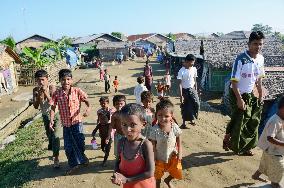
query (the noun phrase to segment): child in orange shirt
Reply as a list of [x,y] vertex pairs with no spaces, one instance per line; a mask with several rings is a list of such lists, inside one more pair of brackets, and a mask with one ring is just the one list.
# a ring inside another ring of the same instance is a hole
[[156,88],[157,90],[158,99],[160,99],[164,97],[164,92],[165,88],[164,84],[159,81],[158,80]]
[[115,76],[115,81],[114,79],[113,84],[115,91],[116,94],[118,90],[119,81],[117,80],[117,76]]

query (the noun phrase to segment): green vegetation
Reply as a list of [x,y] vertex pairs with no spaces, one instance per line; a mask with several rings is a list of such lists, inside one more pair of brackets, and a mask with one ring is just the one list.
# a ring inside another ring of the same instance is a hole
[[274,32],[272,32],[272,27],[268,25],[258,24],[254,24],[251,30],[252,31],[261,31],[266,35],[270,35]]
[[42,144],[44,141],[44,130],[42,127],[42,121],[36,121],[31,125],[27,128],[19,129],[16,135],[16,140],[6,146],[6,148],[0,151],[0,175],[1,179],[0,183],[0,187],[21,187],[27,182],[31,180],[33,174],[35,174],[38,163],[37,158],[45,152],[42,148]]
[[169,34],[165,36],[169,37],[171,40],[175,41],[176,40],[176,36],[174,34],[170,33]]
[[7,38],[1,41],[0,42],[2,44],[4,44],[11,48],[13,50],[15,50],[16,46],[16,43],[14,39],[12,38],[14,37],[7,37]]
[[122,39],[122,33],[120,32],[112,32],[111,35],[116,37],[120,39]]

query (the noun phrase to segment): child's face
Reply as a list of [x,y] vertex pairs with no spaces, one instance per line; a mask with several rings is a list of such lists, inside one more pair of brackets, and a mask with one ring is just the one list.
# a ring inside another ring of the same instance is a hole
[[183,64],[184,67],[187,68],[192,67],[194,65],[195,61],[194,60],[192,61],[185,61]]
[[60,81],[63,88],[64,89],[70,89],[72,85],[73,81],[71,77],[66,76],[62,78],[61,79]]
[[123,100],[119,100],[121,101],[116,102],[114,106],[116,109],[117,110],[121,110],[122,107],[125,106],[125,101]]
[[167,109],[164,109],[157,111],[157,119],[159,123],[159,125],[164,126],[169,126],[169,125],[171,126],[172,119],[173,115],[173,112],[171,110]]
[[40,87],[43,87],[48,85],[48,78],[46,77],[39,77],[35,80],[37,81],[37,85]]
[[100,101],[100,106],[104,109],[108,107],[109,103],[110,102],[104,101]]
[[142,101],[143,106],[146,108],[150,108],[151,106],[152,101],[148,99],[146,99]]
[[140,118],[136,115],[126,115],[121,117],[122,126],[122,130],[124,134],[130,142],[136,139],[141,135],[141,131],[144,125],[144,121],[143,123]]

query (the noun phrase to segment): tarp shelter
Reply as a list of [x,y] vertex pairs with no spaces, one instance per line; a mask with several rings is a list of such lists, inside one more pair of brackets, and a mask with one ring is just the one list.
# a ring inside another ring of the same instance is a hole
[[69,64],[71,68],[75,67],[77,64],[78,58],[76,53],[75,52],[74,48],[68,48],[66,51],[66,60],[67,64]]

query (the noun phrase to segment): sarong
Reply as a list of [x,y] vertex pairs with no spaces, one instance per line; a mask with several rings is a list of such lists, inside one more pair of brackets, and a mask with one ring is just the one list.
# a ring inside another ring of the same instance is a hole
[[191,88],[187,88],[189,89],[182,89],[182,93],[184,98],[184,102],[185,103],[181,104],[181,109],[182,117],[184,121],[193,121],[193,120],[198,118],[198,113],[200,105],[199,98],[196,90]]
[[228,124],[226,130],[226,134],[230,134],[230,139],[229,148],[237,154],[242,154],[250,150],[256,146],[258,141],[258,128],[261,118],[262,106],[257,98],[252,93],[248,93],[242,94],[242,98],[244,101],[247,109],[243,110],[239,109],[237,105],[237,101],[234,93],[232,89],[230,91],[230,100],[232,112],[231,116],[231,120]]

